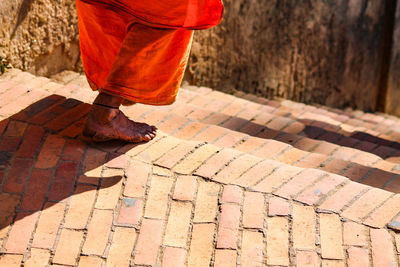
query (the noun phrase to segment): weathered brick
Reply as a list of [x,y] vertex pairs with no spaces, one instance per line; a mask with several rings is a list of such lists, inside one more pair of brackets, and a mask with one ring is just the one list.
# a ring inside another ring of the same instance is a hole
[[188,140],[192,139],[193,137],[194,136],[202,131],[202,130],[206,128],[207,126],[206,124],[195,121],[194,121],[184,127],[178,131],[174,133],[174,135],[176,138]]
[[392,242],[392,238],[389,232],[385,229],[370,229],[371,245],[372,256],[373,266],[396,266],[396,260],[394,256],[394,250]]
[[14,267],[20,267],[22,262],[23,256],[24,255],[6,254],[2,254],[4,255],[0,255],[0,264],[1,266]]
[[368,267],[369,265],[369,259],[368,250],[367,250],[363,248],[355,247],[351,247],[347,249],[348,255],[348,259],[347,263],[348,267]]
[[27,247],[36,223],[38,217],[38,213],[24,212],[18,212],[13,225],[9,234],[7,241],[5,245],[5,249],[7,253],[24,254]]
[[11,168],[8,175],[7,179],[3,187],[3,191],[6,192],[12,192],[17,193],[22,192],[30,176],[30,174],[33,164],[33,160],[29,159],[21,159],[17,158],[12,161],[12,163]]
[[158,220],[144,219],[142,223],[137,243],[135,249],[135,254],[134,263],[140,265],[140,264],[147,265],[155,266],[157,261],[158,252],[161,245],[162,234],[163,226],[163,222]]
[[171,134],[173,133],[184,126],[184,125],[190,121],[190,120],[184,117],[180,117],[183,115],[182,114],[176,113],[177,115],[173,114],[160,124],[158,125],[158,129],[162,130],[164,132]]
[[213,177],[213,181],[214,180],[221,183],[229,183],[237,179],[246,171],[261,161],[261,159],[247,154],[244,154],[233,161],[227,166],[220,171],[217,175]]
[[240,217],[241,217],[240,206],[232,204],[221,204],[221,214],[219,219],[219,223],[217,237],[217,248],[233,249],[237,249],[237,243],[239,231]]
[[131,254],[137,237],[136,230],[133,228],[116,227],[114,232],[106,262],[106,266],[129,266],[130,262]]
[[210,178],[213,176],[229,162],[234,158],[238,156],[239,154],[240,153],[235,150],[228,149],[224,149],[215,154],[201,166],[195,172],[196,175],[208,178]]
[[184,249],[171,247],[165,247],[163,254],[162,267],[171,267],[184,266],[185,264],[186,251]]
[[271,216],[285,216],[289,215],[289,203],[288,201],[278,197],[271,197],[269,200],[268,211],[268,215]]
[[242,267],[248,267],[263,266],[263,250],[264,252],[263,234],[259,232],[248,231],[244,230],[242,234],[241,255],[241,261]]
[[95,208],[100,209],[114,209],[118,203],[120,191],[122,186],[122,182],[124,174],[123,170],[117,169],[109,169],[104,171],[100,189],[96,201]]
[[106,153],[102,151],[92,148],[88,148],[85,157],[83,164],[84,168],[84,173],[86,177],[85,179],[79,179],[79,182],[83,183],[98,184],[100,176],[101,176],[102,166],[104,163],[106,159]]
[[8,126],[4,134],[5,136],[14,137],[22,137],[28,125],[27,124],[27,123],[11,120],[8,124]]
[[263,229],[264,221],[264,197],[261,193],[249,192],[245,192],[244,198],[243,209],[243,218],[242,222],[244,227],[249,228],[254,228]]
[[45,169],[55,167],[61,154],[63,148],[65,143],[65,139],[57,135],[49,135],[46,139],[40,152],[35,166],[36,168],[40,168]]
[[78,168],[79,163],[75,162],[69,162],[61,161],[57,169],[55,177],[52,183],[50,191],[48,197],[49,200],[56,201],[61,201],[67,198],[71,195],[74,183],[75,183],[75,177],[77,176]]
[[224,185],[223,193],[221,199],[221,203],[227,203],[227,202],[240,204],[242,200],[242,190],[240,187],[233,185],[226,185],[225,187]]
[[345,267],[345,265],[343,261],[339,260],[322,260],[322,265],[320,266],[325,267]]
[[375,207],[379,205],[391,196],[392,194],[386,191],[379,189],[373,188],[364,194],[348,208],[344,210],[341,214],[341,216],[351,219],[355,221],[359,221],[371,212]]
[[188,267],[209,266],[213,250],[213,241],[215,228],[215,224],[194,224],[193,226],[192,237],[190,245],[188,260]]
[[91,105],[84,103],[82,103],[73,108],[68,110],[59,116],[57,117],[45,124],[45,127],[53,131],[59,131],[63,129],[74,122],[78,120],[89,112]]
[[169,136],[165,136],[167,137],[163,138],[146,149],[140,153],[139,152],[138,157],[148,162],[151,162],[156,160],[172,149],[176,147],[181,142],[179,139]]
[[28,267],[47,266],[50,258],[50,251],[48,250],[41,249],[31,248],[29,257],[27,259],[24,264],[24,266]]
[[227,131],[229,132],[217,140],[213,142],[213,144],[219,147],[226,148],[231,148],[233,147],[242,140],[248,137],[248,135],[239,132],[231,131]]
[[316,252],[312,251],[302,251],[298,250],[297,252],[296,250],[296,266],[319,267],[320,265],[320,260]]
[[111,229],[112,222],[113,218],[113,212],[109,210],[99,210],[95,209],[92,217],[88,226],[88,231],[86,239],[83,247],[82,252],[86,254],[93,254],[102,256],[106,247]]
[[173,183],[173,179],[165,177],[153,176],[151,179],[151,184],[145,209],[145,216],[149,218],[164,219],[166,215],[168,201],[168,197],[170,193]]
[[47,202],[44,207],[41,213],[36,230],[34,236],[32,244],[33,247],[48,249],[52,248],[55,241],[60,224],[63,218],[65,207],[65,203],[55,203]]
[[217,267],[236,267],[237,256],[237,252],[234,250],[227,250],[217,249],[215,252],[215,257],[214,266]]
[[267,225],[268,229],[267,236],[267,263],[270,265],[280,265],[289,266],[289,238],[288,219],[283,217],[273,217],[267,219]]
[[47,192],[52,174],[51,170],[40,170],[34,169],[28,186],[23,197],[22,203],[20,208],[23,210],[40,210],[45,199],[46,192]]
[[177,180],[176,181],[175,187],[173,195],[173,199],[178,200],[188,201],[192,201],[196,192],[197,184],[196,177],[192,176],[178,176]]
[[169,215],[163,244],[168,246],[179,247],[184,248],[186,245],[188,232],[189,230],[191,217],[192,205],[191,203],[186,203],[174,201],[171,203],[171,207]]
[[280,166],[282,166],[282,164],[278,162],[269,160],[265,160],[260,162],[259,163],[248,170],[238,178],[235,180],[231,182],[234,184],[239,185],[243,187],[248,187],[254,185],[264,177],[268,175],[276,168]]
[[287,144],[274,140],[268,140],[268,143],[253,153],[252,152],[253,155],[265,158],[270,159],[274,158],[274,156],[279,154],[284,151],[290,148],[291,146]]
[[175,165],[197,146],[197,142],[185,142],[180,144],[176,147],[170,150],[160,158],[156,161],[156,164],[160,166],[168,168],[172,168]]
[[382,228],[396,216],[400,211],[400,195],[395,195],[394,197],[390,199],[386,202],[380,207],[371,214],[364,222],[364,224],[374,227],[378,228]]
[[12,152],[16,151],[18,147],[22,140],[22,137],[11,137],[3,136],[0,140],[0,151],[7,151]]
[[142,215],[143,203],[143,201],[139,199],[125,198],[121,200],[121,206],[117,220],[118,225],[119,224],[126,225],[137,225]]
[[339,216],[334,214],[320,214],[320,232],[321,240],[320,238],[321,248],[321,254],[323,258],[328,259],[343,259],[344,255],[343,256],[342,239],[342,228]]
[[199,182],[197,197],[195,205],[195,212],[193,222],[214,222],[216,217],[218,206],[218,199],[220,188],[218,184],[207,182],[203,182]]
[[261,147],[267,143],[267,142],[265,139],[253,137],[254,138],[250,138],[246,139],[243,143],[241,143],[235,147],[235,149],[245,153],[251,153]]
[[210,126],[193,137],[190,139],[193,140],[207,142],[212,143],[219,138],[223,136],[227,133],[227,128],[218,126],[212,125]]
[[355,246],[366,246],[368,245],[368,241],[367,230],[365,226],[352,222],[345,222],[343,225],[343,239],[344,245]]
[[283,163],[289,164],[292,165],[296,162],[307,156],[310,153],[300,150],[296,148],[293,147],[288,150],[285,151],[274,158],[274,159]]
[[53,263],[63,264],[68,265],[75,265],[79,256],[80,246],[82,242],[84,233],[79,231],[71,230],[67,229],[63,229],[60,236],[55,252],[55,254],[53,259]]
[[0,239],[4,238],[7,236],[9,227],[11,224],[15,214],[15,210],[17,206],[20,202],[21,196],[13,194],[4,193],[0,193],[0,204],[1,202],[0,209]]
[[71,199],[68,211],[65,218],[64,227],[78,229],[85,229],[96,197],[96,187],[91,185],[86,185],[78,184]]
[[213,145],[205,144],[207,145],[202,146],[194,151],[194,152],[190,154],[173,168],[174,171],[178,173],[185,174],[190,174],[195,170],[202,165],[204,161],[217,152],[218,152],[219,148]]
[[33,125],[30,125],[27,130],[27,134],[26,134],[20,147],[18,151],[18,156],[24,158],[31,158],[35,156],[38,151],[39,147],[39,146],[44,135],[44,129],[41,127]]
[[151,172],[151,165],[136,160],[132,160],[129,167],[127,171],[127,178],[126,183],[123,194],[128,197],[139,198],[143,197],[145,194],[145,192],[147,181]]
[[300,168],[289,166],[282,166],[263,179],[261,182],[251,188],[255,189],[253,190],[269,193],[276,190],[277,189],[284,183],[290,179],[296,176],[302,169]]
[[298,249],[311,250],[315,249],[316,220],[316,216],[313,207],[299,205],[295,204],[293,207],[293,215],[292,213],[293,221],[292,231],[293,235],[293,244],[294,248]]

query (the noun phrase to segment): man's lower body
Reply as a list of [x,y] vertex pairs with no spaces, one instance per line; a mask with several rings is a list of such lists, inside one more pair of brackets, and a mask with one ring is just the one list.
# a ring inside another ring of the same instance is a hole
[[129,120],[119,109],[119,105],[138,103],[157,105],[166,105],[174,102],[184,73],[188,58],[193,32],[182,28],[160,28],[147,25],[133,16],[109,6],[90,4],[78,0],[77,5],[79,21],[80,39],[83,64],[89,83],[93,90],[99,90],[99,95],[95,100],[89,113],[83,134],[95,141],[103,141],[115,139],[131,142],[149,141],[155,137],[157,128],[153,126]]

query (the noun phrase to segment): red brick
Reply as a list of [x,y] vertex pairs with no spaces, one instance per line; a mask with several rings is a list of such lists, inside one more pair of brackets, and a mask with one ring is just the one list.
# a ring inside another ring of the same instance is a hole
[[44,207],[39,220],[35,233],[32,245],[34,247],[48,249],[52,248],[54,243],[56,239],[57,232],[64,216],[65,204],[63,203],[53,203],[47,202]]
[[94,254],[99,256],[103,255],[105,249],[108,242],[110,232],[113,218],[113,211],[109,210],[99,210],[95,209],[92,217],[90,222],[88,226],[88,231],[84,245],[81,251],[86,254]]
[[284,185],[274,193],[277,195],[286,198],[294,197],[295,196],[304,189],[308,186],[316,181],[324,175],[326,173],[319,170],[311,169],[306,169],[297,175],[286,184]]
[[315,140],[305,137],[295,143],[294,146],[295,147],[304,151],[312,151],[318,144],[319,146],[320,141]]
[[266,125],[269,129],[270,128],[274,130],[278,130],[279,131],[288,126],[293,120],[288,118],[282,117],[277,117],[274,119]]
[[27,248],[30,239],[35,227],[36,221],[38,217],[38,213],[24,212],[18,212],[13,225],[9,234],[7,241],[5,245],[5,249],[7,253],[23,254]]
[[237,257],[237,252],[234,250],[229,250],[217,249],[215,252],[215,259],[214,266],[217,267],[236,267]]
[[8,124],[8,126],[4,134],[5,136],[16,137],[22,137],[27,127],[27,124],[22,122],[11,120]]
[[373,188],[364,194],[348,208],[344,210],[341,214],[341,216],[351,219],[355,221],[359,221],[369,214],[369,213],[392,195],[391,193],[379,189]]
[[267,160],[266,160],[259,162],[259,163],[248,170],[237,179],[231,182],[234,184],[239,185],[243,187],[249,187],[255,184],[259,181],[264,177],[270,174],[272,171],[278,167],[282,166],[282,164],[275,161]]
[[380,207],[371,214],[364,222],[364,224],[374,227],[378,228],[382,228],[396,216],[400,211],[400,195],[395,195],[394,197],[390,199],[386,202]]
[[9,119],[5,119],[1,121],[0,122],[0,136],[2,135],[8,125],[9,121]]
[[331,158],[330,160],[322,164],[321,168],[320,169],[325,171],[328,172],[336,174],[341,174],[346,170],[350,163],[350,162],[335,158]]
[[140,198],[144,196],[146,188],[147,181],[151,172],[151,165],[138,161],[132,160],[129,167],[127,171],[127,177],[126,184],[124,190],[124,196],[136,198]]
[[312,251],[296,251],[296,266],[302,267],[300,266],[315,267],[319,267],[320,265],[320,260],[316,252]]
[[36,102],[27,107],[23,110],[11,117],[18,120],[28,121],[33,117],[43,111],[49,108],[58,102],[65,99],[64,97],[56,95],[51,95]]
[[243,209],[243,217],[242,222],[244,227],[246,228],[250,228],[263,229],[264,223],[264,214],[265,210],[264,205],[264,197],[261,193],[249,192],[245,192],[244,198]]
[[263,238],[263,234],[259,232],[248,231],[244,230],[242,234],[241,255],[241,267],[246,267],[263,266],[263,251],[265,250],[264,245]]
[[290,179],[296,176],[302,169],[296,167],[288,166],[282,166],[263,179],[261,182],[254,186],[252,186],[253,189],[257,191],[269,193],[276,190],[277,189],[283,184]]
[[224,149],[215,154],[209,159],[198,169],[195,172],[196,175],[208,178],[210,178],[213,176],[222,168],[229,162],[234,158],[238,156],[239,154],[240,153],[235,150],[228,149]]
[[389,232],[385,229],[371,229],[370,232],[371,242],[372,260],[374,266],[396,266],[396,260],[394,256],[394,248],[392,242],[392,238]]
[[362,180],[362,178],[366,176],[371,169],[370,167],[365,166],[353,163],[349,168],[344,171],[343,176],[347,177],[352,180],[354,181],[358,181]]
[[225,185],[224,188],[223,193],[221,199],[221,203],[227,203],[227,202],[240,204],[242,200],[242,190],[240,187],[232,185]]
[[42,112],[37,113],[28,120],[30,123],[43,125],[44,124],[54,119],[59,116],[63,115],[64,114],[69,110],[81,104],[81,102],[75,99],[70,98],[63,101],[58,102],[57,105],[52,105],[49,109],[45,102],[41,111]]
[[112,240],[107,258],[106,266],[129,266],[131,257],[131,254],[137,237],[136,230],[133,228],[116,227],[113,235]]
[[38,170],[34,169],[32,173],[31,179],[23,197],[23,200],[20,208],[23,210],[40,210],[44,202],[46,193],[49,186],[50,180],[53,173],[49,170]]
[[367,177],[362,180],[362,183],[373,187],[382,188],[387,182],[391,180],[391,179],[394,175],[393,173],[384,171],[379,169],[372,169],[372,171]]
[[40,90],[33,90],[28,93],[23,95],[17,99],[5,105],[0,108],[0,114],[4,114],[6,116],[11,116],[18,113],[19,112],[28,106],[36,101],[40,100],[42,98],[46,95],[46,93]]
[[345,222],[343,225],[343,239],[344,245],[357,246],[367,246],[368,244],[368,238],[367,229],[364,225],[352,222]]
[[71,195],[76,176],[77,176],[78,167],[78,163],[74,162],[70,162],[62,161],[59,165],[49,193],[48,199],[52,201],[61,201],[67,198]]
[[382,189],[386,190],[396,193],[400,192],[400,176],[397,176]]
[[218,113],[217,112],[212,114],[203,120],[201,121],[206,124],[210,124],[217,125],[222,123],[231,117],[221,113]]
[[339,149],[335,151],[332,155],[332,157],[340,159],[347,161],[350,161],[352,157],[353,157],[360,151],[358,150],[353,148],[347,147],[339,147]]
[[173,195],[173,199],[178,200],[188,201],[192,201],[194,198],[194,194],[195,196],[197,186],[196,177],[192,176],[178,176],[177,180],[176,181],[175,187]]
[[163,226],[163,222],[157,220],[143,219],[143,220],[135,249],[135,254],[134,263],[140,265],[140,264],[145,265],[150,265],[155,266],[157,262],[157,258],[159,249],[161,245],[162,234]]
[[321,240],[320,238],[321,246],[321,254],[323,258],[328,259],[343,259],[344,255],[343,256],[342,237],[342,228],[340,219],[338,215],[334,214],[320,214],[320,232]]
[[193,142],[186,142],[182,143],[165,154],[159,159],[156,162],[157,165],[168,168],[172,168],[175,165],[196,147],[197,143]]
[[55,253],[53,260],[53,264],[54,263],[69,265],[76,265],[77,260],[79,256],[79,252],[80,248],[83,238],[84,233],[83,232],[66,229],[62,229]]
[[7,179],[2,189],[6,192],[22,192],[28,181],[31,173],[31,171],[33,164],[33,160],[29,159],[20,159],[16,158],[12,163]]
[[41,127],[32,125],[30,126],[29,126],[26,132],[27,132],[20,147],[18,151],[18,157],[27,158],[33,158],[36,154],[40,145],[42,139],[44,135],[44,129]]
[[353,247],[351,247],[347,249],[348,255],[348,259],[347,263],[348,267],[368,267],[369,265],[369,259],[368,250],[367,250],[363,248]]
[[292,231],[293,237],[293,247],[297,249],[310,250],[315,250],[316,219],[316,215],[314,211],[313,207],[297,205],[296,203],[293,207],[293,215],[292,213],[293,221]]
[[123,225],[138,225],[140,219],[141,219],[142,215],[143,205],[143,201],[139,199],[128,198],[124,198],[121,202],[121,206],[117,220],[117,223]]
[[71,199],[68,211],[65,218],[64,227],[78,229],[85,229],[96,197],[96,187],[91,185],[86,185],[78,184]]
[[310,187],[304,191],[298,196],[295,198],[296,200],[306,204],[311,205],[316,203],[329,192],[335,188],[337,186],[347,180],[343,177],[337,175],[329,174],[314,185]]
[[219,146],[217,147],[229,148],[233,147],[242,140],[248,137],[248,135],[239,132],[229,131],[228,132],[228,133],[214,142],[214,145]]
[[166,228],[163,244],[168,246],[179,247],[185,248],[186,246],[191,219],[192,209],[192,203],[187,203],[174,201],[171,203],[171,207]]
[[352,162],[353,162],[367,166],[369,166],[381,159],[379,157],[373,154],[366,152],[364,152],[362,151],[354,157],[352,158]]
[[289,215],[289,203],[288,201],[278,197],[272,197],[269,199],[268,214],[270,216],[285,216]]
[[50,258],[50,251],[41,249],[31,248],[29,258],[24,262],[24,266],[28,267],[47,266]]
[[274,158],[274,156],[279,154],[287,149],[289,149],[291,146],[287,144],[274,140],[268,140],[269,142],[265,145],[251,154],[255,155],[253,156],[257,156],[270,159]]
[[294,121],[285,128],[282,130],[285,132],[294,134],[298,134],[302,132],[306,126],[302,123]]
[[235,180],[241,176],[242,174],[253,166],[254,166],[261,161],[261,159],[247,154],[244,154],[244,155],[237,158],[233,161],[227,166],[220,171],[217,175],[213,177],[213,181],[214,180],[221,183],[229,183]]
[[59,132],[59,135],[68,137],[73,138],[75,138],[79,136],[82,132],[86,122],[86,116],[74,122],[70,125],[66,127],[66,128]]
[[36,163],[35,167],[45,169],[55,167],[57,163],[63,149],[66,140],[56,135],[49,135],[46,139],[41,150]]
[[78,120],[89,112],[91,105],[84,103],[80,104],[67,111],[60,116],[59,116],[45,124],[45,127],[51,130],[55,131],[59,131],[63,129],[74,122]]
[[350,182],[336,192],[332,195],[327,198],[319,207],[319,209],[332,211],[334,212],[338,212],[343,209],[346,205],[363,191],[368,188],[367,187],[367,186],[357,183],[353,182]]
[[211,259],[214,246],[213,243],[214,236],[215,226],[214,224],[194,224],[193,226],[192,237],[190,245],[188,260],[188,267],[209,266]]
[[171,267],[184,266],[185,262],[186,252],[184,249],[171,247],[165,247],[164,250],[163,254],[162,267]]
[[7,151],[11,152],[16,151],[18,147],[21,142],[22,138],[20,137],[9,137],[5,136],[0,139],[0,151]]
[[9,227],[12,223],[17,205],[20,203],[20,196],[18,195],[13,194],[1,193],[0,196],[0,201],[2,204],[0,207],[0,239],[2,239],[6,237],[8,233]]
[[[289,244],[288,219],[283,217],[273,217],[267,219],[268,230],[267,235],[267,247],[266,251],[267,259],[267,264],[272,265],[278,265],[289,266]],[[279,240],[279,242],[276,241]]]
[[84,183],[98,184],[100,176],[101,176],[102,166],[104,164],[106,157],[106,153],[102,151],[92,148],[88,148],[85,157],[83,164],[85,176],[88,178],[83,179],[79,178],[79,182]]
[[233,249],[237,249],[237,244],[240,219],[241,214],[239,206],[232,204],[221,204],[221,213],[219,221],[218,233],[217,234],[217,248]]
[[81,161],[86,148],[84,143],[78,140],[73,139],[69,139],[66,144],[62,155],[62,159],[66,161],[74,161],[79,162]]

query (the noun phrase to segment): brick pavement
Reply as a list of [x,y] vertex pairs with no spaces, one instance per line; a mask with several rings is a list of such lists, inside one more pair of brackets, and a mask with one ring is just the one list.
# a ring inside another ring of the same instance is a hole
[[400,120],[392,116],[306,105],[285,100],[270,100],[240,93],[233,96],[201,87],[185,87],[174,105],[166,107],[151,107],[140,105],[123,108],[132,118],[157,124],[161,130],[155,140],[145,144],[126,144],[119,142],[89,144],[80,140],[80,131],[91,102],[96,94],[90,91],[81,75],[70,73],[58,76],[57,82],[13,69],[0,78],[0,266],[252,266],[400,266],[400,169],[399,164]]

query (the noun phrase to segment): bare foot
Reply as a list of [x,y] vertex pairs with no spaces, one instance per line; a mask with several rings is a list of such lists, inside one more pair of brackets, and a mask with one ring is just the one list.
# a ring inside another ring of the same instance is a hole
[[117,108],[108,108],[104,106],[93,104],[88,116],[83,132],[84,136],[89,138],[94,141],[98,142],[112,140],[120,140],[134,143],[152,140],[156,135],[157,128],[144,123],[135,122],[129,119]]

